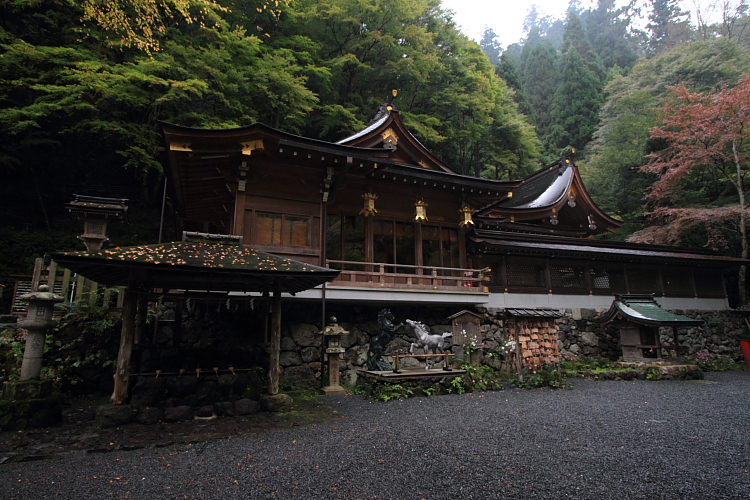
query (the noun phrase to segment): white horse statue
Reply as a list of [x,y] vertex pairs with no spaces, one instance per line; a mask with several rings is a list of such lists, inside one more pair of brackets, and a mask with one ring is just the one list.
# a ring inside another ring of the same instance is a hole
[[[445,339],[452,337],[452,332],[443,333],[442,335],[433,335],[429,334],[425,325],[417,321],[407,319],[406,323],[412,328],[418,339],[418,343],[411,343],[409,352],[413,355],[416,348],[423,348],[424,354],[428,354],[431,349],[434,354],[444,354]],[[431,368],[435,365],[435,357],[428,357],[426,363],[427,370]]]

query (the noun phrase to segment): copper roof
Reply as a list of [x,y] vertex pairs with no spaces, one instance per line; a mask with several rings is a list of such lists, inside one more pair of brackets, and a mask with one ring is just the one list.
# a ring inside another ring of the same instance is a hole
[[683,316],[674,314],[661,308],[654,298],[653,294],[630,294],[626,295],[617,295],[610,308],[607,312],[602,315],[598,321],[605,324],[617,320],[627,320],[635,323],[653,326],[698,326],[703,324],[704,320],[697,320]]

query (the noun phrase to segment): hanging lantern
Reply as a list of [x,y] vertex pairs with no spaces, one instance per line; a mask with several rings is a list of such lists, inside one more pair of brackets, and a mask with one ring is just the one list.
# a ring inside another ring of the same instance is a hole
[[552,210],[552,214],[550,218],[550,222],[552,225],[556,225],[560,222],[559,221],[557,217],[556,209],[554,207]]
[[591,216],[588,216],[589,228],[592,231],[597,229],[597,227],[594,221]]
[[576,205],[576,197],[575,193],[571,190],[568,194],[568,200],[567,204],[571,207],[575,207]]
[[419,221],[428,221],[428,218],[426,214],[426,207],[429,205],[420,198],[415,204],[415,215],[414,220],[418,222]]
[[472,218],[473,209],[467,205],[463,205],[459,211],[462,215],[463,219],[459,223],[459,227],[470,225],[474,225]]
[[362,197],[364,201],[364,206],[359,214],[366,216],[372,216],[378,213],[376,209],[374,204],[376,199],[378,198],[377,194],[368,192],[364,194],[363,193]]

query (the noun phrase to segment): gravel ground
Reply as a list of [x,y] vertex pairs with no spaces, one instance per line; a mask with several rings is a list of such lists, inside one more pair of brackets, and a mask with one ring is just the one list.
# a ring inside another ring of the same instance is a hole
[[634,381],[630,382],[577,381],[573,390],[511,390],[374,403],[355,396],[330,397],[324,400],[342,415],[331,422],[196,444],[104,453],[72,452],[41,461],[0,464],[0,497],[4,499],[202,498],[207,499],[261,498],[348,499],[356,498],[409,499],[569,498],[584,499],[750,499],[750,372],[708,373],[705,381],[667,382]]

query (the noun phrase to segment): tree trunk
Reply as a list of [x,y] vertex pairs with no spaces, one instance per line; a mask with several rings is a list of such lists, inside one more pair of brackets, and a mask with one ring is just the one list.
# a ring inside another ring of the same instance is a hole
[[111,399],[114,405],[123,404],[127,398],[128,392],[128,383],[130,364],[135,331],[135,319],[137,303],[137,296],[133,288],[129,286],[125,294],[125,298],[122,311],[122,326],[116,370],[114,376],[114,389]]
[[[742,167],[737,149],[737,143],[735,139],[732,143],[733,154],[737,172],[737,186],[741,209],[740,216],[741,253],[741,258],[748,259],[747,221],[746,202],[742,172]],[[746,280],[746,266],[742,265],[739,270],[738,283],[739,291],[740,305],[746,304],[746,290],[745,286]]]

